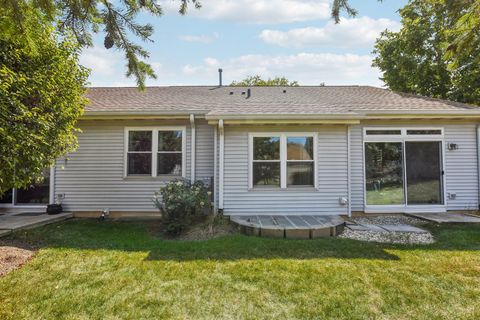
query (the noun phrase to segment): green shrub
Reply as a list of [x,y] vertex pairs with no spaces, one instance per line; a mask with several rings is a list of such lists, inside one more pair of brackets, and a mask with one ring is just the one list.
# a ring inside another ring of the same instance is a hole
[[166,232],[172,234],[177,234],[181,232],[196,218],[206,215],[210,208],[210,197],[211,193],[202,181],[198,181],[192,184],[183,180],[175,180],[162,187],[155,193],[153,201],[162,214],[162,221],[165,226]]

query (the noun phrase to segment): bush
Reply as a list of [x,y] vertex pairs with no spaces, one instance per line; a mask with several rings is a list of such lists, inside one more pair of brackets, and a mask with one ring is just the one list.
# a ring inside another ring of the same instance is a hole
[[155,192],[154,200],[155,206],[162,212],[162,221],[165,226],[166,232],[172,234],[178,234],[184,230],[194,219],[205,215],[210,207],[210,197],[211,193],[202,181],[198,181],[192,184],[186,181],[180,180],[175,180],[160,188],[160,192]]

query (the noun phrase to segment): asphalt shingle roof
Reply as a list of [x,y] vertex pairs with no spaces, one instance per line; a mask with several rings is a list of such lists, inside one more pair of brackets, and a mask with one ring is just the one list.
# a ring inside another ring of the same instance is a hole
[[367,86],[332,86],[270,87],[250,87],[251,97],[247,93],[248,87],[184,86],[174,86],[170,87],[148,87],[145,92],[133,87],[90,88],[87,93],[90,103],[86,108],[87,113],[103,112],[154,113],[185,113],[194,112],[212,115],[269,115],[282,114],[286,115],[331,114],[383,113],[396,112],[402,113],[435,112],[444,112],[473,113],[480,112],[480,108],[470,105],[406,94],[396,93],[389,90]]

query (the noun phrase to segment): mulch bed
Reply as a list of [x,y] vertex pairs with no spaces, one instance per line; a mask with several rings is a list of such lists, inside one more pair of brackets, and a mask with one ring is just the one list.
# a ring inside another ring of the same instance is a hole
[[0,277],[5,275],[14,270],[20,267],[30,260],[34,255],[37,249],[26,243],[22,242],[18,240],[10,239],[0,239]]

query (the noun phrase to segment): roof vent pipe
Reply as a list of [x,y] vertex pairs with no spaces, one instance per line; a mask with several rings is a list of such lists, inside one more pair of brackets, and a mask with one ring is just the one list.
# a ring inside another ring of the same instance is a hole
[[222,73],[224,71],[220,68],[218,69],[219,77],[219,85],[221,88],[222,84]]
[[247,95],[246,99],[250,98],[251,96],[251,90],[249,87],[247,90]]

